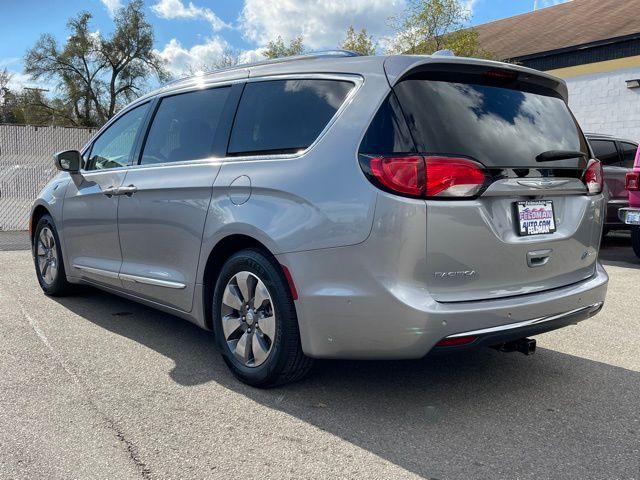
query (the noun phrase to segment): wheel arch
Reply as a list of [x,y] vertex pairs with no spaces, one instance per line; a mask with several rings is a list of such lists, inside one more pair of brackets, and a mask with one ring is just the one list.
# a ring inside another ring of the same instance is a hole
[[239,251],[250,248],[259,250],[280,265],[272,251],[262,242],[251,236],[244,234],[236,233],[225,236],[216,243],[208,254],[202,276],[203,290],[203,309],[205,326],[209,329],[213,330],[213,320],[211,300],[217,277],[224,263],[230,256]]
[[29,220],[29,235],[32,247],[33,246],[34,240],[35,229],[40,219],[45,215],[52,216],[50,211],[45,205],[41,204],[36,204],[32,210]]

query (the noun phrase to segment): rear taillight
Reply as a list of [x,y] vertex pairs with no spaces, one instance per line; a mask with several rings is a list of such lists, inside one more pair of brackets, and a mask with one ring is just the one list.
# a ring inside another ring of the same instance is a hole
[[603,189],[603,172],[600,160],[590,159],[586,170],[584,174],[583,179],[588,191],[588,195],[593,195],[601,193]]
[[640,190],[640,172],[634,172],[630,172],[626,173],[625,178],[625,189],[628,191],[636,191]]
[[477,195],[487,182],[487,177],[484,167],[477,162],[464,158],[437,156],[400,156],[396,157],[361,157],[361,162],[363,169],[371,181],[379,187],[396,194],[420,198],[468,198]]
[[426,157],[426,186],[427,196],[458,197],[468,197],[476,195],[480,190],[486,181],[486,177],[484,169],[481,165],[471,160],[459,158],[439,157]]
[[424,178],[425,176],[424,161],[422,157],[414,156],[408,157],[377,157],[370,159],[370,172],[381,185],[394,192],[414,196],[423,196],[425,192]]

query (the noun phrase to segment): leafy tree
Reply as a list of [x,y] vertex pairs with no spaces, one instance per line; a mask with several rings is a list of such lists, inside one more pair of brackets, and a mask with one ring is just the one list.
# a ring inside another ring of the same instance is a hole
[[15,95],[9,88],[9,83],[12,78],[12,74],[5,68],[0,71],[0,123],[13,123],[12,109],[14,108],[15,100]]
[[465,27],[470,19],[470,13],[459,0],[409,0],[406,9],[400,17],[390,18],[390,25],[395,32],[395,37],[389,42],[388,53],[425,54],[430,54],[443,49],[452,50],[456,55],[489,58],[491,55],[480,47],[477,33],[474,29]]
[[348,29],[344,40],[340,45],[340,49],[349,50],[364,55],[375,55],[376,46],[373,40],[372,36],[368,35],[366,29],[362,29],[357,33],[352,25]]
[[205,62],[188,65],[186,72],[187,75],[194,75],[200,72],[208,72],[219,69],[232,67],[241,63],[241,52],[238,50],[230,47],[226,47],[219,58],[212,62]]
[[305,48],[303,45],[303,39],[302,34],[292,39],[288,47],[285,44],[281,36],[278,36],[275,40],[271,41],[267,44],[267,48],[264,54],[269,59],[292,56],[304,54]]
[[154,74],[161,82],[168,77],[163,61],[153,50],[153,31],[142,10],[143,0],[132,0],[127,6],[120,9],[114,17],[115,30],[111,36],[105,37],[98,32],[92,32],[90,28],[91,14],[83,12],[68,22],[69,35],[64,45],[60,47],[52,35],[44,33],[25,56],[25,72],[35,79],[56,80],[62,85],[58,104],[70,105],[76,124],[88,126],[100,125],[110,118],[123,106],[141,93],[149,76]]
[[1,70],[0,71],[0,91],[8,90],[8,85],[11,80],[13,76],[7,69],[6,67]]

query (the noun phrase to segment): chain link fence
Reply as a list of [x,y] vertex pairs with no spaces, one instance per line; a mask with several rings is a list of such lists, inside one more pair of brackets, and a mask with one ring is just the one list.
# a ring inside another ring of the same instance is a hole
[[58,173],[51,157],[54,152],[70,149],[80,149],[97,130],[93,129],[20,125],[0,125],[0,232],[27,230],[31,204],[45,184]]

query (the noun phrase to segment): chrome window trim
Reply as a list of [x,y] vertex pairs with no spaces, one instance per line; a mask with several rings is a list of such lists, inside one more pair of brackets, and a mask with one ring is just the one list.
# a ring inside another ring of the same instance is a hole
[[224,157],[206,157],[208,158],[186,160],[175,162],[164,162],[152,164],[136,164],[128,166],[128,169],[132,170],[157,168],[161,167],[165,168],[196,165],[205,165],[209,164],[215,166],[221,165],[225,161]]

